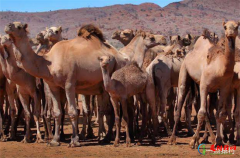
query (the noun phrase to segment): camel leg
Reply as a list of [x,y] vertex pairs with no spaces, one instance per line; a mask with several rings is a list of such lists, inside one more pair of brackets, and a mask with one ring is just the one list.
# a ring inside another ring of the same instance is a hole
[[[193,149],[198,147],[199,145],[199,133],[200,131],[207,114],[207,94],[208,96],[207,87],[204,85],[200,85],[200,93],[201,101],[201,105],[200,109],[198,113],[198,123],[196,131],[190,142],[190,144],[189,144]],[[206,123],[207,125],[207,122]]]
[[129,124],[128,122],[129,133],[131,141],[132,142],[134,142],[134,127],[133,129],[134,125],[135,112],[134,103],[134,99],[135,98],[131,97],[130,98],[129,97],[127,101],[128,107],[127,105],[128,110]]
[[89,108],[89,102],[90,104],[89,100],[90,102],[89,98],[90,100],[89,96],[85,95],[81,95],[82,106],[83,116],[83,127],[80,135],[81,139],[85,140],[87,138],[85,137],[87,128],[86,129],[87,123],[87,115]]
[[170,90],[170,91],[167,98],[167,102],[166,113],[166,117],[169,121],[170,128],[172,128],[174,124],[174,110],[176,95],[174,92],[174,88],[172,87]]
[[90,103],[91,99],[91,96],[89,96],[89,106],[87,115],[88,121],[87,137],[89,139],[93,139],[95,137],[93,133],[92,125],[92,121],[93,109],[93,104]]
[[[146,97],[147,101],[149,104],[149,111],[151,111],[151,116],[153,123],[153,132],[154,134],[152,136],[152,142],[154,145],[156,140],[155,140],[158,133],[159,121],[158,123],[157,110],[156,103],[155,92],[155,88],[154,83],[152,79],[148,78],[148,79],[146,87]],[[165,112],[165,109],[164,110]]]
[[14,97],[14,93],[15,87],[13,90],[13,88],[7,81],[6,88],[7,94],[10,107],[11,124],[11,127],[10,140],[14,140],[16,137],[15,125],[16,121],[16,107],[14,101],[15,95]]
[[187,100],[185,109],[186,113],[186,122],[188,127],[188,131],[187,135],[189,136],[193,136],[194,134],[194,132],[191,126],[191,118],[192,108],[193,96],[192,91],[189,91],[189,93],[187,97],[186,98],[186,102]]
[[129,147],[130,147],[131,143],[129,131],[129,123],[128,108],[127,99],[121,99],[121,101],[120,101],[122,106],[123,116],[123,122],[126,129],[126,146]]
[[235,124],[236,125],[234,113],[235,113],[237,105],[237,91],[236,88],[232,94],[231,99],[231,100],[228,100],[228,104],[231,105],[232,104],[232,98],[234,101],[233,113],[231,114],[232,116],[232,120],[233,118],[232,122],[232,126],[229,137],[229,142],[230,144],[234,144],[234,136],[235,138],[234,134],[235,130],[234,132],[235,128]]
[[229,85],[225,86],[226,87],[220,89],[220,97],[218,106],[217,111],[216,117],[217,123],[217,132],[216,145],[223,145],[222,139],[223,141],[223,135],[221,135],[221,131],[223,128],[223,126],[225,122],[227,115],[226,107],[227,99],[227,98],[229,94],[229,86],[231,85]]
[[188,74],[184,64],[184,62],[181,67],[179,78],[178,91],[178,103],[175,110],[174,119],[175,123],[174,125],[172,134],[168,143],[169,144],[176,144],[176,132],[178,124],[179,124],[180,118],[182,107],[185,101],[186,96],[190,88],[190,86],[192,83],[193,82]]
[[37,131],[36,139],[36,143],[42,143],[44,142],[41,137],[40,127],[39,122],[41,111],[41,103],[39,94],[36,90],[33,96],[34,102],[34,109],[33,107],[34,111],[33,114],[36,125]]
[[62,110],[60,100],[60,88],[58,87],[50,86],[52,87],[48,86],[49,88],[49,89],[48,93],[51,99],[53,105],[52,109],[53,111],[53,115],[55,122],[55,131],[54,136],[50,143],[48,144],[51,146],[58,146],[60,145],[59,140],[60,142],[60,126],[62,115]]
[[115,147],[119,146],[120,138],[120,125],[121,127],[120,120],[120,106],[118,102],[118,99],[111,97],[111,101],[114,109],[115,118],[116,130],[116,134],[114,144]]
[[147,126],[147,118],[148,120],[147,115],[147,106],[148,105],[143,103],[146,102],[144,103],[148,102],[146,100],[146,96],[147,95],[143,94],[139,97],[140,106],[142,115],[142,122],[141,131],[138,141],[138,145],[141,145],[143,138],[144,137]]
[[19,90],[19,98],[22,104],[24,111],[25,117],[26,127],[26,131],[23,141],[22,139],[22,143],[30,143],[30,135],[31,137],[30,130],[30,121],[31,117],[30,110],[30,96],[25,94],[21,93],[21,90]]
[[3,110],[4,98],[4,89],[3,91],[4,87],[2,90],[2,87],[1,86],[0,93],[0,141],[5,141],[3,129],[3,118],[4,114]]
[[68,102],[68,113],[71,120],[73,133],[71,139],[71,141],[69,145],[71,147],[76,147],[80,146],[78,134],[78,113],[76,108],[75,93],[75,87],[71,84],[66,84],[65,88],[67,100]]
[[[66,103],[66,99],[64,95],[63,97],[61,94],[61,104],[62,112],[61,123],[61,127],[60,131],[61,129],[60,135],[60,139],[61,141],[65,141],[64,126],[65,115],[65,111],[64,107]],[[78,119],[77,120],[78,122]]]
[[239,146],[240,146],[240,86],[237,90],[237,95],[235,95],[237,100],[235,106],[236,106],[234,114],[235,121],[235,125],[237,129],[237,134],[236,138],[237,140],[236,145]]

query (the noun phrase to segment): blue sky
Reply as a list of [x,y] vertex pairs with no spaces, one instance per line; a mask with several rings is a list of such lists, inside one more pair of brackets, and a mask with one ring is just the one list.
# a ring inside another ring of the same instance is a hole
[[31,12],[39,12],[52,10],[67,9],[72,9],[86,7],[99,7],[112,5],[117,4],[130,4],[128,3],[135,4],[139,4],[147,2],[150,2],[155,3],[163,7],[172,2],[181,1],[179,0],[0,0],[0,11],[15,11],[26,12],[24,11]]

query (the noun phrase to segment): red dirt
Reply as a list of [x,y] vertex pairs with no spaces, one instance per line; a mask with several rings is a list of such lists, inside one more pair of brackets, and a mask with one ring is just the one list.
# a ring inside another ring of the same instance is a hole
[[[73,148],[68,148],[67,146],[69,142],[71,131],[71,126],[69,122],[64,126],[64,131],[67,136],[66,142],[62,142],[60,147],[48,147],[46,143],[40,144],[31,143],[29,144],[24,144],[19,141],[23,138],[22,132],[23,128],[18,128],[18,141],[0,142],[0,158],[17,157],[164,157],[199,157],[201,156],[197,149],[192,149],[188,146],[189,140],[190,142],[191,137],[187,137],[177,138],[178,145],[167,145],[168,137],[164,137],[157,140],[156,146],[149,145],[147,142],[143,146],[139,146],[132,144],[131,148],[126,146],[123,139],[122,140],[119,147],[114,147],[112,144],[108,145],[99,145],[96,139],[90,140],[84,141],[86,142],[81,141],[81,147]],[[234,155],[227,155],[229,157],[240,157],[240,147],[238,147]],[[94,123],[94,135],[97,136],[98,125]],[[219,157],[226,157],[226,155],[214,155]],[[205,156],[209,156],[209,152],[207,152]],[[205,147],[209,148],[210,144]],[[80,128],[82,128],[82,124],[80,124]],[[43,131],[43,128],[40,130]],[[81,116],[80,121],[81,121]]]

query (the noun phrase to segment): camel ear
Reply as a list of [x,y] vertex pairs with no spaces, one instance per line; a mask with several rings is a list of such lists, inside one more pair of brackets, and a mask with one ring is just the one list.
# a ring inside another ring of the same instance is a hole
[[48,27],[46,27],[45,30],[48,31]]
[[3,58],[6,59],[10,56],[9,55],[5,48],[4,49],[3,54]]
[[58,29],[61,34],[62,31],[62,26],[59,26]]
[[178,36],[178,40],[181,40],[181,38],[179,34]]
[[192,38],[193,37],[189,34],[188,33],[188,37],[191,41]]
[[172,36],[169,36],[170,41],[172,38]]
[[238,26],[240,26],[240,21],[238,21]]
[[98,59],[101,63],[102,59],[101,56],[100,58],[99,56]]
[[25,29],[25,31],[28,26],[28,24],[24,24],[23,27]]
[[224,20],[223,22],[223,26],[225,26],[226,22]]

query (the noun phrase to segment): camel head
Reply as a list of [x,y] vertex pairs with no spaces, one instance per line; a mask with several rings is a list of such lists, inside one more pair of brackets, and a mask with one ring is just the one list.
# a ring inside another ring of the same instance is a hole
[[112,38],[111,36],[112,39],[116,39],[120,38],[120,35],[121,31],[117,30],[112,34]]
[[62,27],[60,26],[58,27],[54,27],[46,28],[46,34],[44,35],[44,39],[49,39],[51,41],[58,41],[62,39]]
[[27,29],[28,25],[20,22],[12,22],[14,23],[9,23],[9,24],[5,26],[5,32],[14,40],[19,39],[19,40],[24,37],[27,37],[28,32]]
[[223,22],[223,26],[225,31],[225,36],[228,38],[234,39],[235,41],[235,39],[238,35],[238,28],[240,24],[240,22],[230,21],[226,22]]
[[36,39],[38,43],[43,43],[44,41],[44,37],[46,33],[46,31],[42,31],[36,35]]
[[1,56],[5,59],[6,59],[10,56],[9,55],[7,48],[11,47],[12,45],[12,41],[9,36],[10,35],[3,35],[5,36],[1,36],[0,39],[1,45],[0,43],[1,47],[2,45],[3,51],[1,51]]
[[8,47],[12,45],[12,41],[9,36],[10,35],[5,35],[1,37],[1,45],[5,47]]
[[180,43],[178,42],[182,40],[181,39],[180,35],[176,35],[178,36],[170,36],[170,44],[173,45],[175,43]]
[[109,65],[110,61],[110,57],[108,56],[101,56],[103,57],[98,57],[98,59],[100,62],[100,66],[105,69],[107,69]]
[[138,31],[135,36],[135,38],[142,37],[143,41],[143,46],[144,44],[147,48],[148,49],[149,49],[158,45],[160,45],[161,41],[161,39],[160,41],[158,37],[157,39],[157,35],[152,34],[148,32],[142,31]]
[[120,32],[120,38],[126,41],[130,41],[129,42],[134,38],[134,35],[133,30],[129,29],[126,29]]
[[155,39],[160,42],[160,45],[167,45],[167,41],[165,37],[162,35],[155,35]]

